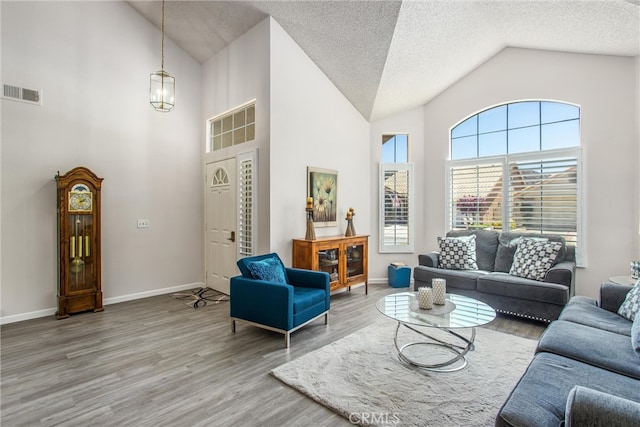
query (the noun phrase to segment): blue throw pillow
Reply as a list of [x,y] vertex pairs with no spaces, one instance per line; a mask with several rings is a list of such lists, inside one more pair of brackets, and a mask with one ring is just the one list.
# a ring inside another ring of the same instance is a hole
[[286,277],[286,273],[280,261],[275,258],[267,258],[262,260],[249,263],[247,266],[255,279],[263,280],[273,282],[284,284],[287,284]]
[[636,316],[632,325],[631,336],[632,346],[637,355],[640,357],[640,315],[636,315]]

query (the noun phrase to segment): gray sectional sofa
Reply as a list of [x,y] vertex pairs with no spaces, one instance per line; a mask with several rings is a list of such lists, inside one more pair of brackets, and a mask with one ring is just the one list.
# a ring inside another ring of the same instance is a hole
[[[579,296],[573,297],[560,314],[559,319],[550,324],[539,341],[534,358],[500,410],[495,423],[497,427],[528,426],[544,427],[571,426],[640,426],[640,350],[634,350],[631,338],[633,323],[616,313],[631,287],[607,283],[601,285],[599,305],[594,299]],[[636,320],[635,328],[640,327],[640,320]]]
[[413,272],[415,289],[422,286],[430,286],[433,278],[446,278],[447,292],[465,295],[482,301],[493,307],[496,311],[547,322],[555,320],[565,305],[574,294],[575,258],[575,247],[566,244],[563,237],[555,235],[535,235],[535,238],[542,238],[552,242],[561,242],[562,246],[552,267],[548,269],[542,280],[535,280],[516,276],[509,274],[519,238],[533,236],[525,233],[501,232],[490,230],[453,230],[447,233],[447,237],[455,237],[475,235],[477,270],[444,269],[439,267],[440,253],[434,252],[419,255],[418,260],[419,265],[415,267]]

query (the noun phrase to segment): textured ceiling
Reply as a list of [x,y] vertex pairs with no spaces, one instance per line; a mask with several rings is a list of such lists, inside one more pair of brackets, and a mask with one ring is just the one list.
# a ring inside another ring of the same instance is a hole
[[[640,55],[640,0],[519,0],[489,1],[476,0],[346,1],[167,1],[165,7],[165,34],[199,62],[204,62],[270,14],[279,23],[360,112],[366,118],[374,121],[426,103],[463,76],[507,46],[571,52],[632,56]],[[160,29],[161,1],[127,1],[130,5]]]

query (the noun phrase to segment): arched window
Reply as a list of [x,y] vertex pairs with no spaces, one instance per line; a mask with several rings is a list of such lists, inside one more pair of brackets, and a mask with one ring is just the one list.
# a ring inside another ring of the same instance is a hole
[[454,160],[493,156],[498,155],[550,150],[563,148],[580,146],[580,109],[576,105],[549,101],[525,101],[501,105],[485,110],[466,119],[451,129],[450,159]]
[[580,146],[580,107],[560,102],[536,100],[510,103],[492,107],[466,118],[450,129],[450,159],[447,163],[447,194],[448,206],[447,221],[450,229],[473,228],[487,228],[521,232],[563,235],[569,244],[576,245],[576,259],[579,265],[583,263],[580,244],[582,224],[581,182],[582,158]]

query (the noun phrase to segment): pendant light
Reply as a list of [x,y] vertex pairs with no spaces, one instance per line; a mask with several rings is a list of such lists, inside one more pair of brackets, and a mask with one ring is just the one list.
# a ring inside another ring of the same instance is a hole
[[165,11],[165,1],[162,0],[162,55],[161,70],[155,72],[150,74],[150,103],[156,111],[164,112],[168,112],[173,109],[175,102],[175,78],[164,70],[164,33]]

